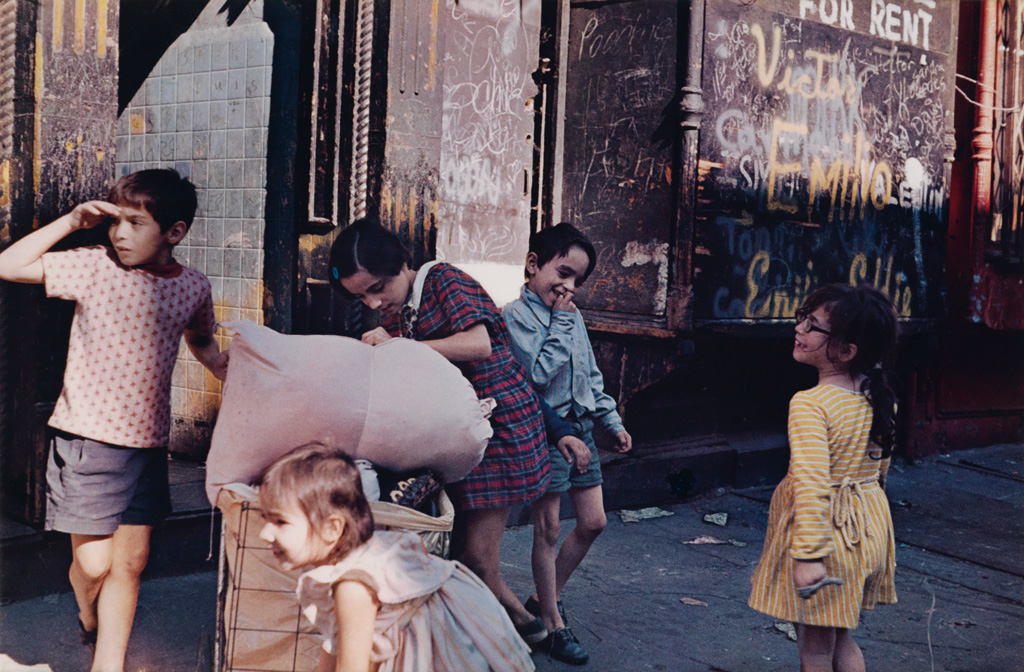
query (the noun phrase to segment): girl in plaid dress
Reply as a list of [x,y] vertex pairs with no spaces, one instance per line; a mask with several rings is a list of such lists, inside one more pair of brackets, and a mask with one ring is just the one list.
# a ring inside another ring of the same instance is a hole
[[411,257],[396,235],[373,221],[358,220],[340,234],[331,251],[331,276],[349,296],[382,313],[385,325],[363,334],[362,341],[374,345],[398,336],[422,341],[458,366],[481,398],[491,397],[498,403],[491,417],[494,434],[479,465],[463,480],[449,486],[465,531],[462,543],[456,543],[456,555],[486,583],[507,610],[517,630],[530,645],[548,636],[541,620],[528,613],[501,577],[499,560],[502,537],[512,504],[531,501],[545,492],[549,477],[546,436],[537,398],[525,374],[512,355],[506,325],[500,313],[480,284],[451,264],[437,263],[426,272],[420,297],[413,297],[417,273],[410,268]]

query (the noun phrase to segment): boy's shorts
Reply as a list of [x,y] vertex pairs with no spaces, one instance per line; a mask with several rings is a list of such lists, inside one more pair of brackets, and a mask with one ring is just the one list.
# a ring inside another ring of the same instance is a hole
[[581,475],[576,469],[575,465],[569,465],[556,446],[551,446],[549,454],[550,466],[550,482],[547,492],[560,493],[568,491],[570,487],[583,488],[601,485],[603,481],[600,462],[595,443],[592,435],[593,421],[590,417],[586,415],[579,419],[565,418],[571,425],[575,436],[583,441],[589,447],[591,458],[587,471]]
[[76,534],[97,535],[111,535],[121,525],[156,525],[171,512],[166,448],[132,448],[115,446],[58,431],[51,438],[47,469],[47,503],[45,529]]

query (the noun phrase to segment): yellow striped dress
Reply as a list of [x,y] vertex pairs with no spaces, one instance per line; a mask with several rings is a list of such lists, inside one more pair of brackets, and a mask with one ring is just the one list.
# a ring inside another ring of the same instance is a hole
[[[820,385],[796,394],[790,402],[788,425],[790,459],[788,472],[773,494],[763,552],[753,576],[749,604],[753,609],[779,619],[811,625],[851,629],[857,628],[861,609],[872,609],[876,603],[895,603],[895,547],[891,517],[883,488],[890,461],[870,458],[869,452],[877,456],[881,449],[868,441],[873,413],[870,404],[862,393],[831,385]],[[828,585],[806,601],[798,597],[791,575],[795,559],[824,559],[828,575],[842,579],[843,586]]]

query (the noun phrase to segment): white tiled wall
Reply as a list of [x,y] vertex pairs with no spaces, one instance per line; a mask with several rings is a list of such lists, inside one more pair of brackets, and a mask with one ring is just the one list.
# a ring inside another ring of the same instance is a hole
[[[213,0],[192,27],[164,55],[121,116],[117,140],[117,176],[147,168],[174,168],[194,183],[198,193],[198,212],[189,234],[175,250],[176,260],[206,274],[211,281],[217,320],[248,319],[262,324],[264,222],[267,140],[272,69],[273,34],[262,20],[262,1],[250,2],[241,16],[229,27],[220,0]],[[220,384],[182,347],[172,383],[172,410],[178,435],[172,431],[172,451],[183,441],[203,441],[203,432],[189,429],[196,423],[209,425],[219,403]],[[178,446],[182,452],[192,452],[189,446]],[[217,337],[225,347],[223,332]]]

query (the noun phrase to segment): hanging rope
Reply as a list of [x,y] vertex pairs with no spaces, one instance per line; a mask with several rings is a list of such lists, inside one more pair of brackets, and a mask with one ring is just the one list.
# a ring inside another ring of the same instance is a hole
[[351,184],[350,213],[352,219],[365,217],[367,200],[371,79],[373,35],[374,0],[359,0],[356,34],[357,48],[355,68],[356,84],[355,122],[354,126],[352,180]]

